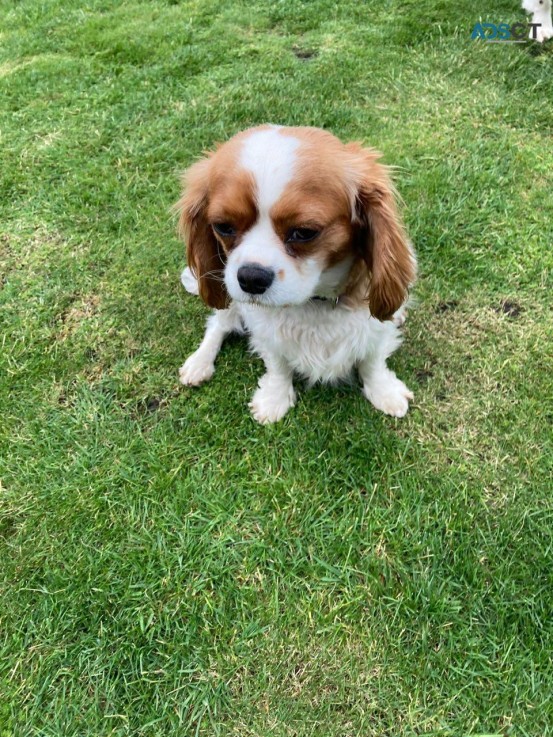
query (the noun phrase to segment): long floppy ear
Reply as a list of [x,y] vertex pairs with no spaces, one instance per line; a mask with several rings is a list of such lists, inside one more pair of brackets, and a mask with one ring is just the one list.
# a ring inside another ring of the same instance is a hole
[[208,157],[192,165],[182,176],[183,194],[173,209],[179,214],[178,231],[186,244],[187,263],[198,282],[199,293],[203,301],[209,306],[218,309],[223,309],[228,305],[229,299],[223,281],[226,256],[214,235],[207,219],[208,190],[209,172],[212,160]]
[[409,287],[414,283],[416,276],[416,261],[397,211],[394,190],[387,167],[377,162],[381,154],[371,149],[362,148],[359,144],[350,144],[346,147],[354,156],[354,169],[357,173],[354,220],[360,227],[357,242],[359,254],[366,268],[369,281],[368,296],[368,304],[372,315],[380,320],[388,320],[407,299]]

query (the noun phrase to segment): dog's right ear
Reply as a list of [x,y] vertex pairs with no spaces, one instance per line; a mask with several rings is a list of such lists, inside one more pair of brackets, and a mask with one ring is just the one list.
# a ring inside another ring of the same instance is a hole
[[173,209],[179,214],[178,231],[186,244],[187,263],[198,282],[199,293],[204,302],[209,306],[218,309],[223,309],[228,306],[229,298],[224,285],[224,270],[226,257],[212,230],[207,218],[208,193],[209,175],[212,162],[210,157],[201,160],[191,166],[182,176],[183,193]]

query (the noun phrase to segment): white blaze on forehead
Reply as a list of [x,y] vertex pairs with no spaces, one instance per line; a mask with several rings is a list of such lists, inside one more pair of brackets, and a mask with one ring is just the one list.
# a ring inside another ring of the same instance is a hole
[[266,214],[280,197],[293,176],[296,159],[296,150],[301,143],[298,139],[281,133],[279,128],[275,127],[254,132],[244,141],[240,159],[240,165],[252,173],[256,184],[257,203],[260,213]]

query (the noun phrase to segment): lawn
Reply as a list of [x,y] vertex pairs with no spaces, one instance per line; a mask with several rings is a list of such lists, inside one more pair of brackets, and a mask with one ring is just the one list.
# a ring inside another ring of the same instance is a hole
[[[489,44],[469,38],[476,21],[511,22],[525,20],[518,0],[496,0],[484,16],[470,0],[374,0],[152,2],[0,0],[0,346],[0,737],[171,737],[194,736],[277,737],[544,736],[553,734],[553,310],[553,44]],[[169,210],[179,193],[177,174],[211,146],[243,128],[266,121],[326,127],[345,140],[361,140],[380,149],[395,169],[404,217],[421,261],[416,305],[405,327],[405,343],[390,363],[417,395],[407,418],[397,421],[374,411],[356,386],[300,388],[297,407],[275,426],[255,425],[245,407],[263,370],[240,337],[225,344],[212,382],[197,391],[178,386],[177,368],[200,341],[208,310],[178,284],[184,257]]]

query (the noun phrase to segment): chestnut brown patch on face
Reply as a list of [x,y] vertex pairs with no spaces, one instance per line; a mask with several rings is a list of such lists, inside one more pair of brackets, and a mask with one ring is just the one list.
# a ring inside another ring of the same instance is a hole
[[[318,145],[312,145],[311,141],[301,146],[298,152],[298,162],[294,178],[270,212],[275,230],[283,242],[287,253],[297,259],[309,257],[319,259],[323,269],[336,265],[350,254],[353,242],[353,232],[350,202],[347,185],[340,168],[338,152],[343,147],[340,142],[321,131],[314,131],[313,136],[317,138],[321,135],[324,140]],[[291,242],[287,237],[297,228],[317,231],[319,235],[305,242]]]
[[309,217],[302,208],[309,206],[310,210],[317,202],[322,211],[317,215],[325,226],[319,238],[309,243],[297,253],[323,259],[324,268],[328,268],[353,254],[354,258],[345,287],[345,294],[352,304],[368,304],[372,314],[380,320],[389,319],[405,300],[416,275],[416,264],[396,208],[394,192],[387,168],[379,163],[380,154],[357,143],[343,144],[328,132],[310,128],[287,128],[282,133],[296,136],[302,143],[298,151],[297,175],[282,200],[290,196],[281,213],[275,212],[275,217],[285,216],[286,208],[296,217]]
[[[228,298],[223,279],[227,253],[240,242],[241,234],[251,226],[257,217],[254,199],[254,187],[250,175],[238,166],[241,138],[240,134],[191,166],[183,178],[183,193],[175,208],[179,215],[179,231],[187,246],[187,263],[198,280],[200,295],[206,304],[219,310],[227,306]],[[212,227],[214,223],[232,223],[236,229],[237,237],[223,238],[215,233]]]
[[213,177],[210,188],[207,218],[210,225],[217,224],[224,224],[232,227],[235,232],[235,236],[222,236],[214,230],[214,235],[226,253],[238,246],[244,234],[252,227],[258,217],[254,196],[254,184],[252,176],[245,170],[234,167],[229,171],[227,157],[216,158]]

